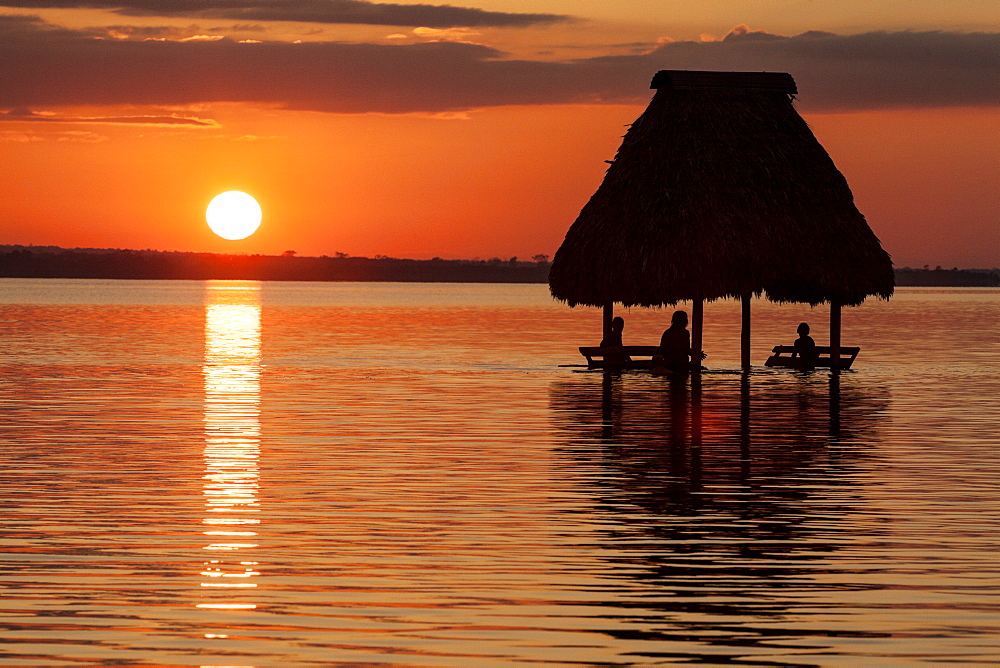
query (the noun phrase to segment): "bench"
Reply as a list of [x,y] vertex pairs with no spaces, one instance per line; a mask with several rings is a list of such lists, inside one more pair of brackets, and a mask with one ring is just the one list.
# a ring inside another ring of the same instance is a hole
[[[633,345],[628,345],[620,348],[613,348],[607,349],[599,346],[585,347],[580,347],[579,351],[587,360],[588,368],[639,369],[650,369],[652,356],[659,353],[659,346]],[[606,362],[604,358],[606,353],[612,349],[617,354],[623,353],[630,357],[632,361],[622,362]]]
[[[791,356],[798,351],[791,345],[777,345],[772,350],[773,354],[765,362],[766,367],[782,367],[799,368],[799,358]],[[853,347],[841,346],[838,369],[849,369],[860,352],[860,347]],[[832,363],[829,346],[815,346],[816,354],[815,367],[831,367]]]

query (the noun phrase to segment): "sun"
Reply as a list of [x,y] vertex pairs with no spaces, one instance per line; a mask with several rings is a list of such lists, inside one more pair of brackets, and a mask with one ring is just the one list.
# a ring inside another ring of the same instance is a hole
[[262,218],[262,211],[260,206],[254,198],[246,193],[234,190],[221,193],[212,199],[206,210],[206,219],[209,226],[218,236],[228,240],[239,240],[244,239],[253,234],[259,228]]

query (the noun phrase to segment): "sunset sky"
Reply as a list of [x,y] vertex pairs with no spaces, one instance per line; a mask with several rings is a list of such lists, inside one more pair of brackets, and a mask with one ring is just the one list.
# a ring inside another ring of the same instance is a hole
[[[598,184],[626,129],[650,100],[649,79],[660,68],[789,71],[799,84],[798,109],[849,181],[859,206],[897,266],[1000,267],[1000,15],[996,0],[839,0],[717,0],[701,3],[677,0],[457,0],[450,5],[352,0],[0,0],[0,243],[246,253],[346,254],[460,258],[551,255]],[[204,210],[214,195],[235,188],[258,198],[265,216],[258,233],[242,241],[221,240],[205,224]]]

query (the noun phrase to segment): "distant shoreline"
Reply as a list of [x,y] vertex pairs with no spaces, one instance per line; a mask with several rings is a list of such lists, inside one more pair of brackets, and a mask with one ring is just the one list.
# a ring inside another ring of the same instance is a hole
[[[113,249],[93,249],[0,245],[0,278],[80,278],[168,280],[255,280],[278,281],[503,283],[547,283],[550,264],[546,256],[537,256],[531,261],[494,258],[487,260],[404,259],[379,256],[372,258],[346,256],[299,257],[290,252],[280,256],[260,255],[233,255],[206,253]],[[896,285],[918,287],[1000,287],[1000,269],[916,268],[895,268]]]
[[919,269],[907,268],[895,268],[896,287],[1000,287],[1000,270],[996,269],[988,270],[966,270],[955,268],[947,270],[938,267],[934,269],[923,268]]
[[494,258],[487,260],[404,259],[379,256],[372,258],[346,256],[299,257],[291,253],[280,255],[233,255],[206,253],[113,249],[66,249],[55,247],[0,246],[0,277],[128,279],[373,282],[547,283],[550,262]]

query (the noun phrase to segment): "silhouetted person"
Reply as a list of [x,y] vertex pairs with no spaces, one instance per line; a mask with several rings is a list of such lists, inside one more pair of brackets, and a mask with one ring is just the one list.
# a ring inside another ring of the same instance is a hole
[[660,342],[659,353],[653,357],[653,366],[654,370],[674,372],[688,372],[694,364],[700,364],[700,360],[708,356],[702,353],[699,360],[694,360],[690,344],[690,334],[687,329],[688,319],[687,312],[678,310],[673,313],[671,319],[671,326],[662,334]]
[[623,347],[622,334],[624,327],[624,319],[618,315],[612,319],[611,326],[611,330],[607,337],[603,339],[600,344],[601,347]]
[[604,359],[606,364],[622,364],[631,361],[631,358],[624,352],[622,334],[624,327],[624,318],[616,316],[612,319],[611,330],[606,338],[602,339],[600,345],[604,349]]
[[814,369],[817,355],[815,342],[809,334],[810,328],[807,323],[803,322],[798,325],[797,330],[799,337],[794,343],[794,347],[793,358],[798,357],[797,368],[805,370],[810,370]]

